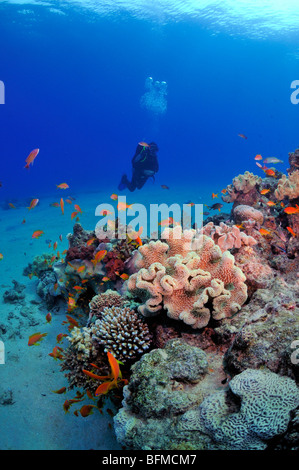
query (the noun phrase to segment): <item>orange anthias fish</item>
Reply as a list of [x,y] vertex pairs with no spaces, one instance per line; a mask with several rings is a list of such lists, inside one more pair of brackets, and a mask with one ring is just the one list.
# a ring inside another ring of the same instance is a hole
[[297,235],[291,227],[288,226],[286,227],[289,232],[290,232],[293,237],[296,237]]
[[109,197],[113,200],[117,200],[118,198],[117,194],[114,193]]
[[51,203],[50,206],[53,207],[60,207],[60,204],[57,202],[53,202],[55,203]]
[[60,205],[62,213],[63,215],[64,213],[64,201],[62,197],[60,201]]
[[117,208],[120,212],[121,211],[125,210],[131,207],[132,205],[133,204],[129,205],[123,202],[119,202],[117,206]]
[[46,315],[46,320],[49,324],[51,322],[52,318],[52,316],[50,312]]
[[[69,297],[68,302],[68,311],[71,311],[76,308],[76,304],[75,300],[71,297]],[[75,326],[77,326],[76,324]]]
[[221,192],[222,194],[226,194],[227,193],[227,189],[225,188],[226,189],[222,189]]
[[62,353],[63,349],[57,346],[55,346],[52,352],[48,354],[49,356],[54,358],[54,360],[63,360],[64,357]]
[[288,214],[295,214],[299,213],[299,207],[296,203],[296,207],[294,207],[290,206],[284,209],[284,212]]
[[40,341],[41,341],[43,337],[47,336],[47,333],[42,334],[38,332],[34,334],[29,337],[28,346],[38,345]]
[[274,170],[270,169],[266,169],[265,171],[264,169],[265,174],[268,176],[276,177],[276,174]]
[[120,274],[120,279],[121,277],[124,281],[128,279],[129,277],[129,275],[125,273],[124,272],[121,276]]
[[57,186],[56,184],[57,188],[61,189],[65,189],[64,190],[69,188],[69,185],[66,183],[62,183],[58,185]]
[[98,408],[94,405],[83,405],[81,409],[79,410],[82,417],[86,417],[92,414],[93,412],[93,408]]
[[107,254],[107,250],[102,250],[98,252],[97,252],[93,260],[90,261],[93,263],[94,267],[103,260],[103,259],[106,255]]
[[147,145],[147,143],[142,141],[143,142],[139,142],[138,145],[145,147],[150,147],[148,143]]
[[260,235],[266,236],[271,234],[271,232],[265,229],[262,228],[258,231],[262,234]]
[[174,223],[174,221],[172,217],[169,217],[169,218],[162,221],[157,224],[162,227],[167,226],[168,226]]
[[82,214],[82,210],[79,205],[76,205],[75,203],[74,207],[77,212]]
[[90,239],[86,242],[87,247],[88,246],[91,246],[94,242],[95,240],[96,242],[97,238],[92,238]]
[[[92,378],[94,378],[102,381],[108,379],[108,381],[100,385],[95,392],[95,396],[96,396],[108,393],[112,388],[117,388],[120,382],[128,383],[127,380],[123,379],[122,378],[121,372],[119,367],[119,363],[109,351],[107,354],[111,370],[111,374],[108,376],[99,376],[95,374],[84,369],[81,371],[87,375]],[[98,368],[93,363],[92,366]]]
[[31,210],[36,207],[39,202],[39,199],[33,199],[30,204],[30,206],[26,209]]
[[61,389],[54,391],[51,392],[58,394],[62,394],[66,393],[66,387],[62,387]]
[[246,140],[247,140],[247,136],[246,136],[243,134],[238,134],[238,136]]
[[37,239],[41,237],[44,233],[42,230],[38,230],[33,233],[32,238]]
[[57,343],[61,343],[61,342],[63,338],[69,336],[66,334],[61,333],[57,335],[56,339]]
[[213,198],[218,198],[218,193],[216,194],[212,193],[212,198],[215,199]]
[[9,207],[13,209],[16,209],[15,205],[11,203],[8,203]]
[[270,207],[272,207],[276,205],[277,204],[272,201],[268,201],[266,204]]
[[39,149],[35,149],[33,150],[32,150],[26,160],[26,164],[24,168],[29,169],[31,163],[33,166],[33,163],[39,152]]
[[268,193],[269,191],[270,193],[270,189],[264,189],[259,193],[262,195],[264,195]]
[[161,185],[161,188],[164,189],[168,189],[169,190],[170,189],[169,186],[165,185]]
[[255,156],[255,160],[262,160],[262,156],[259,154]]
[[73,212],[71,215],[71,220],[73,220],[78,214],[78,212]]

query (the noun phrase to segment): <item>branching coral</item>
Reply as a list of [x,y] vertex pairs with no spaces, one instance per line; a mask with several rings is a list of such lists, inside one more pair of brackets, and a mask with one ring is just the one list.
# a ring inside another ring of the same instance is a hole
[[215,226],[213,222],[210,222],[204,226],[201,232],[206,235],[212,238],[215,243],[219,246],[222,252],[235,248],[241,248],[242,245],[251,246],[255,245],[258,242],[252,237],[247,235],[243,232],[236,226],[229,226],[222,222],[221,222],[219,226]]
[[282,200],[286,196],[290,199],[295,199],[299,197],[299,170],[297,170],[292,172],[289,176],[283,175],[281,179],[278,182],[278,186],[275,192],[275,196],[278,200]]
[[93,317],[99,320],[102,316],[102,313],[105,307],[111,308],[112,307],[124,307],[125,299],[116,291],[109,289],[107,291],[101,294],[94,296],[89,304],[90,313],[89,314],[89,320]]
[[223,253],[210,237],[199,235],[195,238],[195,230],[183,230],[178,226],[173,229],[165,229],[161,236],[166,242],[156,241],[144,245],[138,249],[142,257],[138,262],[139,271],[131,276],[128,281],[128,290],[142,299],[144,303],[139,307],[139,311],[145,316],[151,316],[157,314],[163,307],[171,318],[180,319],[194,328],[201,328],[207,325],[211,316],[217,320],[230,316],[238,311],[247,298],[247,288],[244,282],[245,277],[241,270],[234,265],[234,257],[227,251]]
[[106,352],[110,352],[119,360],[124,362],[141,354],[149,348],[150,338],[148,327],[140,320],[135,312],[126,307],[123,308],[117,307],[106,308],[102,311],[102,320],[97,320],[91,328],[92,337],[93,341],[103,346]]

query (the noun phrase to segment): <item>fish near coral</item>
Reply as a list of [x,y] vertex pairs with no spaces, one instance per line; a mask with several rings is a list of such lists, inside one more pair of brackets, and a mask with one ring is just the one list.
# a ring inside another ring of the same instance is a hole
[[296,207],[294,207],[290,206],[284,209],[284,212],[290,215],[292,214],[296,214],[299,213],[299,207],[296,203]]
[[62,394],[66,393],[66,387],[62,387],[61,389],[54,391],[51,392],[58,394]]
[[290,232],[293,237],[296,237],[297,235],[291,227],[288,226],[286,227],[289,232]]
[[93,408],[98,408],[94,405],[83,405],[81,409],[79,410],[82,417],[86,417],[92,414],[93,412]]
[[267,176],[275,177],[275,178],[277,177],[275,171],[271,169],[265,169],[264,171]]
[[97,252],[95,256],[91,261],[93,263],[94,267],[103,260],[103,259],[106,255],[107,254],[107,250],[101,250]]
[[265,229],[261,228],[259,231],[262,236],[266,236],[271,235],[271,232]]
[[53,349],[53,350],[50,354],[49,352],[49,356],[54,358],[56,360],[63,360],[63,356],[64,357],[62,353],[63,349],[57,346],[56,345]]
[[39,344],[42,339],[42,338],[47,336],[47,333],[40,334],[42,333],[39,332],[34,334],[29,337],[28,346],[39,345]]

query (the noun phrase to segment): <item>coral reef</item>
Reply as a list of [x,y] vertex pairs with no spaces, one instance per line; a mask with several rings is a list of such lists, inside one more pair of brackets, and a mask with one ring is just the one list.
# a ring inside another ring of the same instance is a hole
[[246,221],[253,221],[257,224],[262,225],[264,220],[264,217],[261,211],[257,210],[250,206],[241,204],[234,208],[233,213],[234,219],[236,223],[241,224]]
[[94,319],[98,319],[102,318],[102,313],[105,307],[111,308],[112,307],[123,307],[126,301],[118,292],[110,289],[98,295],[94,296],[91,300],[89,304],[89,320]]
[[251,246],[255,245],[258,242],[252,237],[247,235],[243,232],[235,225],[231,226],[226,225],[225,223],[221,222],[219,226],[215,226],[213,222],[210,222],[205,225],[201,231],[205,235],[211,237],[215,243],[215,244],[219,246],[222,252],[235,248],[241,248],[242,245]]
[[92,340],[102,346],[105,352],[110,352],[119,360],[123,362],[133,359],[148,349],[150,344],[150,337],[148,327],[140,320],[135,312],[126,307],[106,307],[103,309],[101,319],[96,321],[94,325],[91,326],[90,331],[92,335]]
[[289,163],[290,167],[287,171],[289,175],[295,171],[299,169],[299,148],[298,148],[293,152],[289,153]]
[[229,384],[230,390],[241,399],[241,405],[239,411],[231,411],[227,402],[227,394],[223,391],[212,394],[203,401],[199,408],[199,416],[198,431],[209,434],[213,441],[220,442],[221,448],[233,450],[264,450],[267,446],[266,441],[286,431],[290,420],[290,411],[299,406],[299,390],[293,380],[287,377],[281,377],[269,371],[247,369],[232,379]]
[[299,307],[298,303],[299,293],[299,283],[286,283],[281,277],[273,280],[267,289],[259,289],[253,295],[249,304],[244,307],[237,317],[233,318],[229,324],[224,320],[222,326],[215,329],[221,343],[227,327],[235,329],[234,339],[224,356],[225,367],[232,374],[238,373],[248,368],[256,369],[266,367],[273,372],[289,376],[299,381],[299,364],[292,363],[291,358],[292,351],[291,347],[292,339],[299,338]]
[[157,241],[146,244],[138,249],[143,258],[136,263],[140,270],[128,279],[128,290],[142,298],[144,302],[138,309],[145,316],[151,316],[157,314],[163,307],[170,318],[180,319],[194,328],[201,328],[207,325],[211,316],[217,320],[233,315],[239,310],[247,297],[247,288],[244,282],[245,277],[241,270],[234,265],[234,257],[227,251],[223,253],[210,237],[199,235],[196,239],[194,230],[183,231],[179,225],[173,229],[164,230],[162,237],[166,242]]
[[242,175],[238,175],[233,179],[232,184],[228,185],[226,189],[227,193],[221,196],[224,202],[234,203],[234,207],[240,204],[251,205],[255,204],[259,198],[259,194],[258,190],[262,180],[261,178],[248,171],[247,171]]
[[276,190],[275,193],[275,197],[279,200],[281,200],[287,197],[291,200],[295,199],[299,197],[299,169],[294,171],[287,177],[286,175],[282,175],[282,178],[278,181],[278,185]]
[[289,412],[299,406],[299,391],[294,381],[287,377],[281,377],[269,371],[264,371],[248,369],[233,378],[228,385],[222,387],[209,372],[206,354],[200,349],[189,345],[178,339],[168,341],[164,349],[158,349],[144,355],[139,362],[134,364],[130,381],[124,390],[123,407],[114,418],[115,430],[118,441],[129,448],[146,450],[189,449],[199,450],[204,449],[221,449],[225,450],[248,449],[265,449],[269,440],[285,432],[291,418]]

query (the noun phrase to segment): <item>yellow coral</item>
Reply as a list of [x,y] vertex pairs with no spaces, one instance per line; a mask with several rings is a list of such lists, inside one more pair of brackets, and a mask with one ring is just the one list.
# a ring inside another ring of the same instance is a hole
[[161,235],[165,242],[152,242],[139,248],[142,258],[138,263],[139,271],[131,276],[128,281],[128,290],[143,298],[144,303],[139,307],[139,311],[145,316],[151,316],[157,314],[162,307],[166,310],[169,317],[182,320],[194,328],[201,328],[207,325],[211,316],[218,320],[230,316],[238,311],[247,298],[247,287],[244,282],[246,278],[241,269],[234,265],[234,258],[227,250],[223,253],[210,237],[196,234],[195,230],[182,231],[182,227],[178,226],[173,229],[166,229]]
[[278,186],[276,190],[275,191],[275,196],[278,200],[282,200],[286,195],[290,198],[288,199],[294,199],[298,197],[299,197],[299,170],[297,170],[290,174],[288,178],[286,175],[283,175],[281,179],[278,182]]

